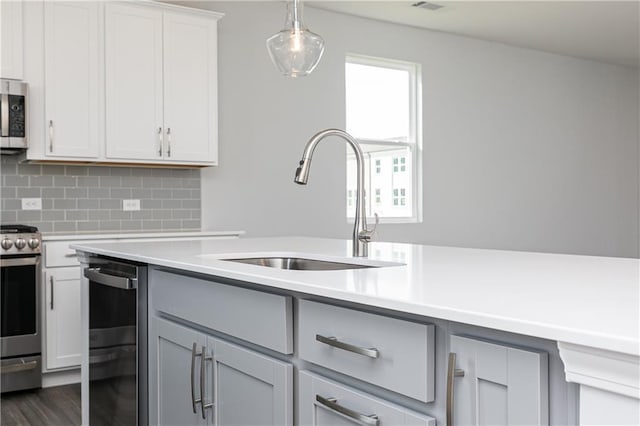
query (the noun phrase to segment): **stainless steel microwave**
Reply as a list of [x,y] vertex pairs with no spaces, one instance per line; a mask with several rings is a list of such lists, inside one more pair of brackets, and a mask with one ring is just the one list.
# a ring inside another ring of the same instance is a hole
[[27,84],[19,81],[4,79],[0,79],[0,148],[4,149],[24,149],[28,148],[27,135]]

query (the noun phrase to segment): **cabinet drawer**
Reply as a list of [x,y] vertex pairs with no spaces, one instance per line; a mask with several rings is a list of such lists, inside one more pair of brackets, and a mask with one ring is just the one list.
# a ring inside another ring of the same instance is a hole
[[372,424],[402,426],[435,426],[437,422],[434,418],[424,415],[337,383],[306,371],[300,371],[299,376],[299,425],[304,426],[311,425],[316,426],[361,425]]
[[150,271],[149,279],[152,309],[156,310],[267,348],[286,354],[293,353],[292,297],[276,295],[201,279],[193,278],[154,269]]
[[299,307],[298,348],[302,359],[416,399],[425,402],[434,401],[434,326],[410,322],[314,302],[300,300]]
[[75,244],[86,244],[102,242],[112,242],[116,240],[104,240],[86,241],[68,241],[46,242],[43,244],[44,256],[44,267],[50,268],[53,267],[78,266],[79,264],[78,258],[75,250],[70,248],[69,246]]

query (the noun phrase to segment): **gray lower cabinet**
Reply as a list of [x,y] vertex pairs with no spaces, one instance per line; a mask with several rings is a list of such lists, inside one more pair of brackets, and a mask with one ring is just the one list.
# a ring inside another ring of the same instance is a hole
[[289,426],[293,424],[293,369],[292,365],[218,339],[209,338],[209,344],[213,357],[213,368],[215,425],[226,426]]
[[356,390],[347,386],[307,371],[300,371],[299,376],[299,426],[345,426],[360,425],[381,426],[385,425],[404,426],[436,426],[436,419],[417,413],[405,408]]
[[446,397],[453,410],[453,425],[489,425],[493,426],[508,425],[549,425],[548,370],[548,362],[547,353],[534,350],[525,349],[456,335],[450,337],[450,351],[456,357],[449,357],[449,386],[453,392]]
[[288,426],[293,424],[293,368],[290,364],[216,338],[161,318],[153,317],[151,321],[150,342],[150,389],[149,396],[150,424],[165,425],[276,426]]
[[[149,338],[150,342],[149,373],[149,421],[151,425],[207,425],[207,420],[203,419],[201,406],[193,401],[200,398],[200,392],[201,356],[194,357],[193,347],[195,343],[197,353],[201,353],[201,349],[207,345],[207,335],[153,316],[150,326]],[[205,386],[211,387],[209,381],[205,380]]]

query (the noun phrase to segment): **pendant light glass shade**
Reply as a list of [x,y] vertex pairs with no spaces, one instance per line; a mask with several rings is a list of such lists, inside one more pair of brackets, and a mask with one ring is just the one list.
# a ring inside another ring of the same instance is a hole
[[308,30],[302,21],[302,4],[297,0],[287,3],[287,16],[284,29],[267,39],[267,48],[272,61],[278,70],[287,77],[298,77],[310,74],[319,62],[324,50],[324,41],[322,37]]

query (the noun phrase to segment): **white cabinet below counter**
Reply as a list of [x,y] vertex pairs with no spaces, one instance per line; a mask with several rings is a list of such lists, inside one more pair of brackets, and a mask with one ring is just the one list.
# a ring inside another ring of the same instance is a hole
[[67,383],[80,382],[79,369],[81,361],[81,287],[81,269],[75,250],[69,248],[70,244],[127,241],[180,241],[191,240],[237,238],[242,232],[237,230],[227,232],[186,232],[135,234],[71,235],[43,236],[42,305],[42,316],[44,320],[43,345],[44,350],[43,371],[43,388]]

